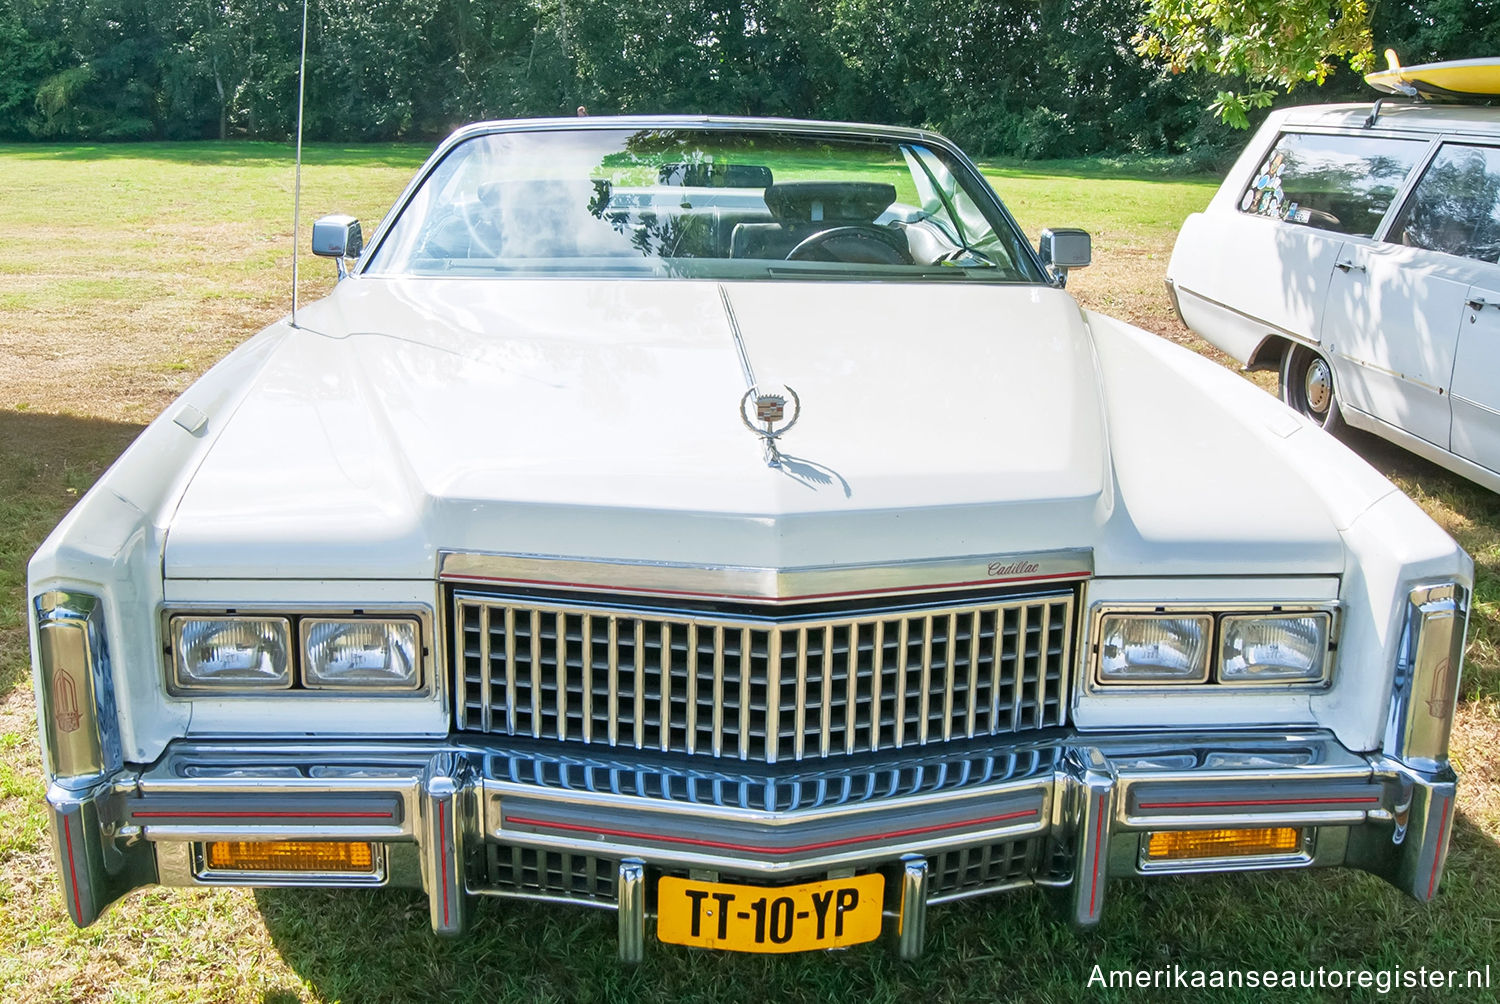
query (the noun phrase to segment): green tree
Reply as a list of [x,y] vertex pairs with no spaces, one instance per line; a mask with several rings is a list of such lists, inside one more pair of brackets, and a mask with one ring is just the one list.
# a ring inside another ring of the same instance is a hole
[[1367,70],[1373,59],[1368,0],[1149,0],[1144,25],[1136,40],[1139,53],[1165,62],[1175,73],[1195,69],[1246,83],[1247,90],[1224,89],[1217,92],[1214,107],[1225,121],[1240,128],[1247,127],[1249,109],[1270,107],[1277,87],[1289,92],[1299,84],[1309,82],[1321,85],[1342,58],[1356,71]]

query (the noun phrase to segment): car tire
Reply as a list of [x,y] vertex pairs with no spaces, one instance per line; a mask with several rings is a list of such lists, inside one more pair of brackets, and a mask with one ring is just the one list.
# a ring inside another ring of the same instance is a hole
[[1337,433],[1344,427],[1335,386],[1333,369],[1324,357],[1313,349],[1300,345],[1291,345],[1284,354],[1279,376],[1280,397],[1283,402],[1321,428],[1331,433]]

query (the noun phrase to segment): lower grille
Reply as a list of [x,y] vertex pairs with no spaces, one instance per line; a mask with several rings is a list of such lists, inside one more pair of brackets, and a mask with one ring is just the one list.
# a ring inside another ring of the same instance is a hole
[[485,850],[485,874],[481,891],[528,898],[576,900],[606,906],[615,904],[618,864],[615,860],[593,855],[569,853],[516,845],[487,844]]
[[942,741],[1017,733],[1064,724],[1074,609],[1073,592],[949,605],[935,604],[792,619],[735,617],[713,612],[638,610],[459,592],[453,598],[457,730],[771,762],[901,748]]
[[1027,883],[1036,873],[1039,857],[1039,838],[1030,838],[987,845],[949,850],[929,857],[929,903],[955,899]]

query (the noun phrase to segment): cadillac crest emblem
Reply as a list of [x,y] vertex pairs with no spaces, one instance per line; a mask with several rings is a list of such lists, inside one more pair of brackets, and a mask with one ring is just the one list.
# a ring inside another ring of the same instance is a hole
[[744,425],[763,440],[766,448],[766,459],[769,466],[778,467],[780,463],[780,455],[776,441],[794,426],[799,419],[801,410],[800,399],[795,390],[787,386],[780,388],[780,392],[770,392],[757,385],[751,387],[740,400],[740,416]]

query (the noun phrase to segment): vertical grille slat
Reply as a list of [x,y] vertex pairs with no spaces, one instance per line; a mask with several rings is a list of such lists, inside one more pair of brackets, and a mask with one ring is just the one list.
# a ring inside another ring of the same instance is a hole
[[453,599],[455,726],[458,730],[774,762],[910,747],[977,736],[1025,732],[1064,724],[1076,605],[1072,592],[928,607],[845,611],[825,617],[747,619],[710,612],[631,610],[539,599],[456,592]]

